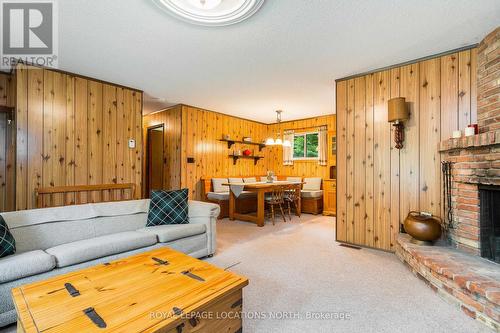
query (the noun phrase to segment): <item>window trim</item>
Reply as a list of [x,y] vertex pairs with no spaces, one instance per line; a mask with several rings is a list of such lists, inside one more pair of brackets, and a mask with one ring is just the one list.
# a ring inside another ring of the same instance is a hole
[[[311,132],[306,132],[294,133],[294,138],[292,148],[294,151],[295,141],[295,137],[299,136],[303,136],[304,138],[304,154],[307,154],[307,141],[306,139],[308,134],[316,134],[318,137],[318,141],[319,139],[319,131],[313,131]],[[295,155],[293,152],[293,161],[315,161],[319,160],[319,151],[317,157],[305,157],[307,156],[301,157],[295,157]],[[318,147],[319,145],[319,140],[318,142]]]

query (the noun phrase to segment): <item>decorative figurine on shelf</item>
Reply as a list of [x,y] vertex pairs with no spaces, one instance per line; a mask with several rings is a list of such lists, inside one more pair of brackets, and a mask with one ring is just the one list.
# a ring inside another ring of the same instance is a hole
[[252,142],[252,138],[250,137],[243,137],[243,142],[250,143]]
[[273,183],[274,181],[274,172],[272,171],[267,171],[267,183]]
[[252,151],[248,149],[246,149],[243,151],[243,155],[246,156],[250,156],[252,155]]

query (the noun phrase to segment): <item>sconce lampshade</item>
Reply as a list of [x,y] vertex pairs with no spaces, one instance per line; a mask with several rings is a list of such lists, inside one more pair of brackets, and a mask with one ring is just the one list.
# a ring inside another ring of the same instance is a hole
[[401,122],[406,120],[409,119],[409,113],[406,104],[405,98],[401,97],[397,98],[389,99],[388,104],[388,121],[391,122]]

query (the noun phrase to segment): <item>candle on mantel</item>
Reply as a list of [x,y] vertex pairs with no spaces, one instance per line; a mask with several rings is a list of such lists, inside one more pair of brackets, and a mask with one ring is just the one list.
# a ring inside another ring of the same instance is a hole
[[475,131],[474,127],[466,127],[465,130],[465,136],[473,136],[475,135]]
[[462,135],[462,134],[461,130],[455,130],[454,132],[453,130],[452,137],[452,138],[456,139],[461,137]]

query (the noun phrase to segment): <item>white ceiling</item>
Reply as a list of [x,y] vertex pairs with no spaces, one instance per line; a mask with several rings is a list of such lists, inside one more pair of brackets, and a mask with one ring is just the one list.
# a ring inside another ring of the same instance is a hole
[[165,100],[150,105],[183,103],[242,117],[265,122],[275,122],[275,109],[284,109],[283,120],[288,120],[334,113],[334,79],[446,51],[479,42],[485,34],[500,25],[500,0],[267,0],[259,12],[243,23],[226,27],[200,27],[178,21],[158,8],[149,0],[59,0],[59,65],[61,69],[141,89],[148,94]]

